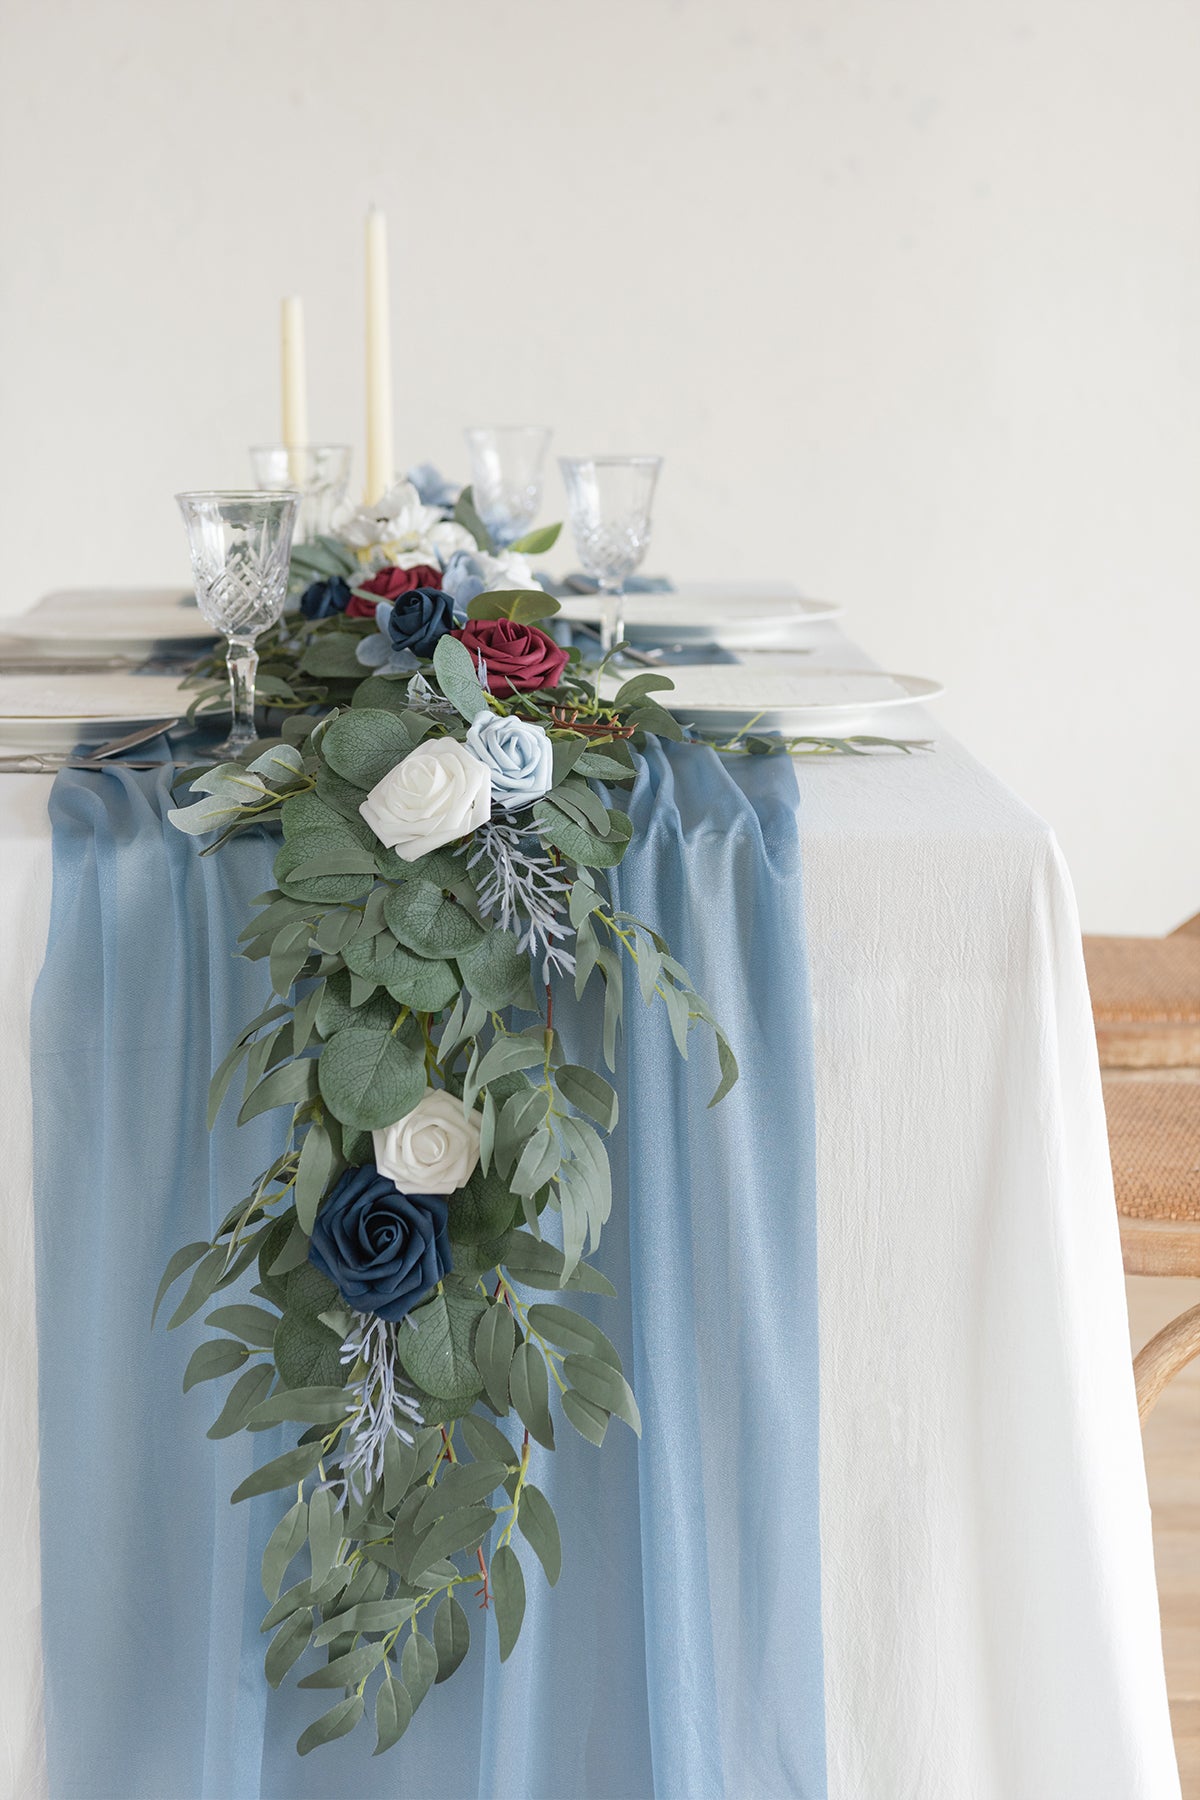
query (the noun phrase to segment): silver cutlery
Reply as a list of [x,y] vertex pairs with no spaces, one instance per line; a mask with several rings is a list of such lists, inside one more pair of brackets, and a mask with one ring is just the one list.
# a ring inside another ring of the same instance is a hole
[[[178,717],[142,725],[133,731],[103,742],[85,754],[29,751],[0,752],[0,772],[54,773],[61,768],[94,769],[101,768],[124,752],[148,744],[179,724]],[[151,769],[165,765],[168,759],[127,760],[121,766],[138,769]]]
[[122,759],[119,763],[111,760],[103,761],[80,757],[63,757],[31,753],[24,756],[0,754],[0,773],[55,774],[63,769],[103,772],[118,769],[150,771],[162,768],[180,768],[196,765],[179,760],[152,759]]

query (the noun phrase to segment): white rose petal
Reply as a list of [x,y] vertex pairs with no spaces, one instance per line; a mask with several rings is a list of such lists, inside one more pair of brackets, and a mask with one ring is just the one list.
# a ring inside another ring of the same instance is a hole
[[417,1106],[400,1121],[372,1133],[377,1168],[404,1194],[449,1194],[463,1187],[475,1170],[480,1155],[480,1117],[476,1110],[464,1116],[462,1102],[444,1090],[429,1088]]
[[452,737],[424,741],[376,784],[358,810],[379,839],[406,861],[414,861],[427,852],[467,835],[489,819],[491,808],[491,778],[489,770]]
[[441,521],[431,526],[427,536],[443,567],[449,562],[451,556],[461,549],[472,553],[476,548],[474,538],[464,527],[452,521]]

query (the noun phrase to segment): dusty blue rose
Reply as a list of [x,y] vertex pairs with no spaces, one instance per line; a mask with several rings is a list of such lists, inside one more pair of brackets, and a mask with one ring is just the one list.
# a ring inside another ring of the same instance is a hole
[[319,1208],[311,1237],[309,1260],[336,1285],[344,1301],[353,1310],[394,1322],[404,1317],[451,1269],[447,1200],[441,1196],[404,1194],[372,1164],[348,1168]]
[[303,593],[300,600],[300,608],[305,617],[317,621],[345,612],[352,591],[346,581],[339,577],[313,582]]
[[393,649],[412,652],[416,656],[431,657],[438,641],[456,626],[452,597],[440,588],[418,587],[397,597],[386,620],[386,633]]
[[553,780],[553,753],[551,741],[543,728],[535,723],[482,711],[476,716],[466,735],[465,747],[490,770],[493,803],[512,810],[529,804],[549,791]]
[[461,490],[461,485],[447,480],[433,463],[425,462],[409,470],[407,478],[416,489],[422,505],[436,507],[451,513]]
[[443,572],[442,581],[444,591],[448,593],[462,610],[485,589],[489,578],[483,563],[478,555],[469,551],[460,549],[453,553]]

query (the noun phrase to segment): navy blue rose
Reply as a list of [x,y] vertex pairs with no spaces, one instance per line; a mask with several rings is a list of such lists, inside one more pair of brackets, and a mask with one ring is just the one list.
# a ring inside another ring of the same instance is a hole
[[336,1285],[345,1303],[354,1310],[393,1322],[400,1319],[452,1269],[448,1230],[448,1202],[440,1196],[403,1194],[372,1163],[347,1170],[323,1202],[315,1219],[308,1259]]
[[347,582],[338,576],[324,580],[318,580],[305,589],[300,600],[300,608],[305,617],[313,621],[322,620],[344,612],[350,599],[351,590]]
[[418,587],[396,597],[387,621],[387,634],[393,649],[406,650],[420,657],[431,657],[438,641],[456,626],[452,597],[440,588]]

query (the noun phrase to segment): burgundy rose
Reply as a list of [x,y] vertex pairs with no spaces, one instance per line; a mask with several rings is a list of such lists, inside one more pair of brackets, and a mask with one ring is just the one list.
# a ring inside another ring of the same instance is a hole
[[506,619],[472,620],[452,634],[460,639],[474,658],[482,656],[487,670],[489,689],[499,697],[556,686],[568,661],[568,652],[559,646],[544,632],[533,626]]
[[441,570],[425,565],[419,565],[409,568],[390,566],[382,570],[361,585],[362,594],[373,596],[368,600],[355,592],[345,609],[347,618],[374,618],[376,603],[380,600],[395,601],[401,596],[417,588],[436,589],[441,587]]

